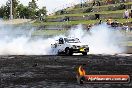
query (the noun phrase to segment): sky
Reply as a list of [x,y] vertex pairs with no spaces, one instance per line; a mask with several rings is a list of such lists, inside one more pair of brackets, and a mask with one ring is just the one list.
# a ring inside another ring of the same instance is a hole
[[[37,4],[39,7],[40,8],[44,6],[46,6],[46,7],[48,11],[48,13],[51,13],[57,11],[59,9],[65,8],[69,6],[73,6],[73,5],[81,2],[81,1],[81,0],[39,0],[37,2]],[[32,1],[30,0],[19,0],[20,2],[21,3],[25,5],[26,7],[28,5],[29,1]],[[5,5],[7,0],[0,0],[0,6],[3,5]],[[82,0],[82,1],[85,1],[87,0]]]

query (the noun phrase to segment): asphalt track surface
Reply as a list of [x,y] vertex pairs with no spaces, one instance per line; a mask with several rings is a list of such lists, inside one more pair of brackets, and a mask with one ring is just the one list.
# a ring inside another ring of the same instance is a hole
[[131,79],[132,79],[132,55],[103,55],[99,54],[101,55],[93,55],[83,56],[79,55],[71,56],[26,56],[20,55],[14,56],[16,55],[8,56],[0,56],[0,88],[47,88],[132,88],[132,81],[130,83],[118,84],[85,84],[81,85],[77,83],[76,78],[76,74],[77,70],[80,65],[85,65],[86,73],[89,74],[121,74],[130,75]]

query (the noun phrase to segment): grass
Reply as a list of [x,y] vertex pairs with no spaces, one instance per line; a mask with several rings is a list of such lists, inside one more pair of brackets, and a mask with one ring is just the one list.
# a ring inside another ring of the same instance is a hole
[[120,44],[123,46],[132,46],[132,41],[128,41],[130,42],[124,42]]
[[130,19],[117,19],[118,22],[123,23],[132,22],[132,18],[128,18]]
[[[114,11],[107,11],[97,12],[85,13],[71,14],[58,15],[52,16],[48,16],[47,19],[59,18],[67,16],[73,17],[76,16],[81,16],[88,15],[101,14],[110,14],[123,13],[125,11],[123,10],[118,10]],[[129,8],[129,10],[130,10],[130,9]]]
[[45,36],[50,35],[48,36],[53,35],[58,35],[63,34],[68,30],[63,29],[65,30],[37,30],[32,33],[32,35],[47,35]]
[[76,21],[62,22],[46,22],[42,23],[36,22],[32,24],[36,26],[45,25],[71,25],[84,24],[93,24],[97,22],[97,20],[87,20],[89,21],[83,20],[78,20],[80,21]]
[[[68,14],[60,15],[48,16],[47,19],[50,18],[55,18],[67,16],[79,16],[88,15],[92,15],[96,13],[101,14],[115,13],[121,13],[125,10],[118,10],[114,11],[108,11],[96,12],[86,13],[72,14]],[[98,6],[93,7],[93,8],[97,8],[106,7],[118,5],[119,4],[109,4],[111,5]],[[72,9],[73,10],[81,10],[89,8],[90,7],[86,7],[84,8]],[[123,3],[126,5],[132,4],[132,2],[127,2],[129,3]],[[69,11],[71,10],[66,10]]]
[[[79,21],[75,21],[63,22],[34,22],[33,25],[37,26],[46,25],[48,26],[53,25],[57,25],[55,26],[59,25],[59,26],[63,25],[61,26],[66,25],[70,25],[85,24],[94,24],[99,22],[99,20],[77,20]],[[105,11],[97,12],[85,13],[71,14],[57,15],[52,16],[48,16],[47,19],[64,18],[63,17],[67,16],[71,17],[75,17],[79,16],[79,17],[91,15],[94,15],[98,13],[99,14],[107,14],[105,15],[110,14],[118,14],[116,13],[122,14],[123,17],[123,14],[124,10],[117,10],[115,11]],[[116,20],[120,23],[132,22],[132,19],[126,19],[120,18],[122,19],[113,19]],[[112,6],[118,5],[119,3],[117,4],[113,4],[100,6],[96,6],[93,8],[98,8]],[[132,4],[132,2],[127,2],[129,3],[122,3],[126,5]],[[73,9],[71,10],[76,10],[81,9],[83,8],[79,8],[77,9]],[[104,21],[106,21],[106,19],[101,19]],[[88,8],[87,6],[86,8]]]
[[[127,5],[131,5],[132,3],[132,2],[128,2],[126,3],[122,3],[112,4],[99,6],[95,6],[92,8],[102,8],[106,7],[115,6],[122,4]],[[75,11],[87,9],[92,7],[83,7],[85,8],[80,8],[70,9],[66,9],[66,11]]]
[[132,42],[128,42],[127,45],[128,46],[132,46]]
[[[32,24],[36,26],[45,25],[71,25],[84,24],[94,24],[99,22],[99,20],[78,20],[80,21],[76,21],[62,22],[40,22],[42,23],[36,22]],[[120,19],[114,19],[112,20],[116,20],[120,23],[132,22],[132,18],[128,19],[122,19],[124,18]],[[104,19],[101,21],[105,22],[107,20]]]

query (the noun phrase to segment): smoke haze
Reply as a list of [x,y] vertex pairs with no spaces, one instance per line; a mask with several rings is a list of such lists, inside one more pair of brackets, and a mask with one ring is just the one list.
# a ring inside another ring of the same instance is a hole
[[125,51],[125,49],[119,46],[119,42],[121,42],[124,40],[120,40],[118,39],[121,34],[117,32],[115,35],[115,31],[104,24],[92,27],[90,32],[87,31],[83,29],[82,25],[79,25],[75,28],[73,28],[70,30],[64,35],[59,35],[54,37],[46,38],[41,37],[37,37],[37,39],[31,36],[32,32],[36,29],[31,26],[26,26],[28,27],[23,26],[19,27],[15,27],[11,25],[9,26],[2,24],[0,24],[0,55],[51,55],[56,54],[56,52],[52,52],[51,45],[52,44],[60,37],[66,37],[66,35],[69,37],[75,37],[80,39],[82,43],[88,44],[90,48],[90,52],[88,53],[97,54],[108,54],[121,53]]
[[74,29],[70,30],[70,36],[76,37],[80,39],[81,41],[82,42],[89,45],[90,49],[90,53],[93,54],[110,54],[121,53],[125,52],[125,48],[120,46],[120,43],[125,41],[123,40],[125,39],[122,39],[120,38],[124,36],[118,31],[115,31],[115,29],[113,29],[106,24],[105,23],[100,25],[94,26],[92,27],[88,33],[87,31],[83,29],[82,25],[78,25],[76,28],[76,30]]

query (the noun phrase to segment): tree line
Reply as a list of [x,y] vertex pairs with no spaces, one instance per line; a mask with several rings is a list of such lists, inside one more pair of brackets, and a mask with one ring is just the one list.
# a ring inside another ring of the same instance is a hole
[[[14,18],[18,18],[29,19],[34,19],[45,20],[45,19],[47,12],[46,7],[43,7],[39,9],[37,5],[36,0],[32,0],[32,1],[28,3],[28,6],[23,6],[25,5],[21,4],[19,0],[12,0],[13,5],[12,6],[12,10],[13,14],[12,12]],[[10,5],[11,7],[10,3],[11,4],[10,0],[8,0],[6,3],[6,5],[2,5],[0,8],[0,18],[7,19],[11,18],[10,17]]]

